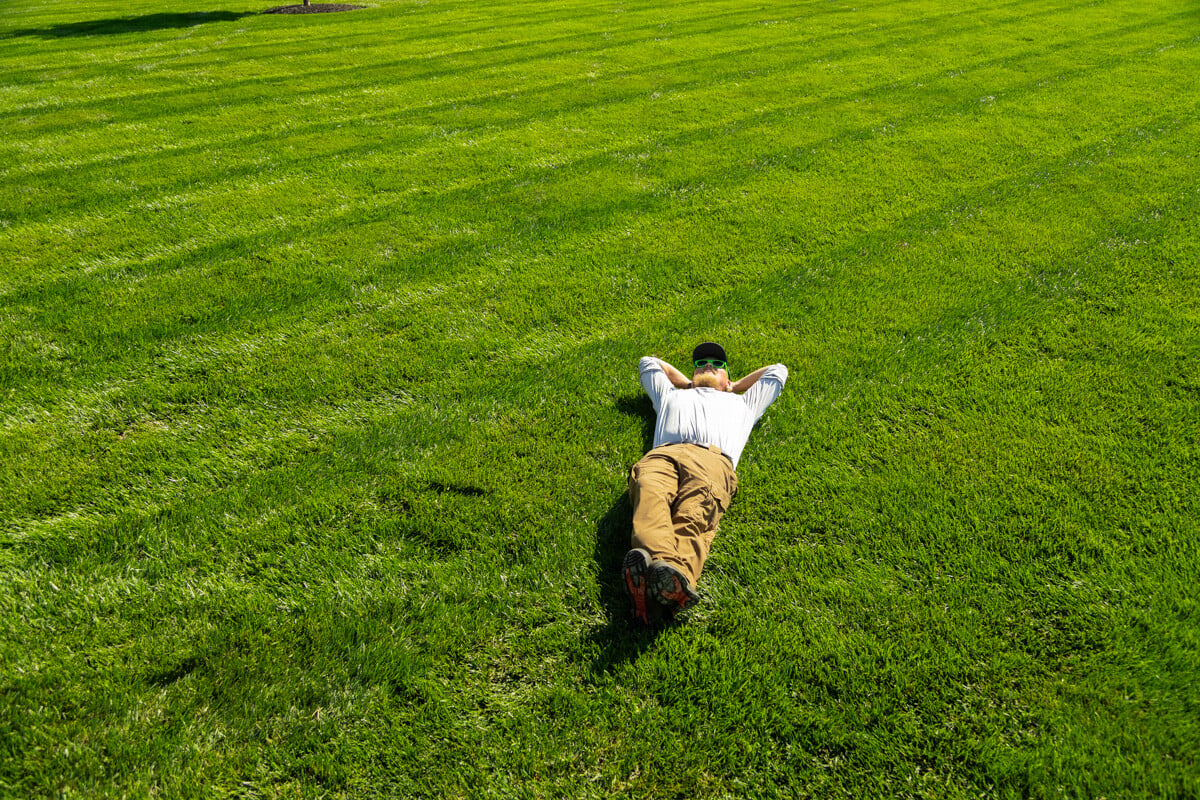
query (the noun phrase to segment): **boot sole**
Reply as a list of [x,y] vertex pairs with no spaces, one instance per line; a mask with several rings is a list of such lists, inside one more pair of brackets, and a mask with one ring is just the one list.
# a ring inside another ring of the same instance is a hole
[[673,567],[663,563],[659,563],[652,566],[652,594],[664,605],[671,609],[673,613],[680,613],[696,605],[700,599],[699,595],[691,588],[683,574]]
[[622,570],[625,589],[633,604],[633,612],[636,619],[643,624],[649,624],[649,607],[650,603],[648,574],[650,565],[649,553],[640,549],[633,549],[628,552],[623,561]]

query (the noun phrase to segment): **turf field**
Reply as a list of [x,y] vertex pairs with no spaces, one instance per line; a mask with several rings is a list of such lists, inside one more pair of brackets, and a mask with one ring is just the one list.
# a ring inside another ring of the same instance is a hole
[[[1200,796],[1200,112],[1200,7],[1194,2],[841,0],[380,0],[345,14],[269,15],[248,0],[0,0],[0,796],[15,798],[976,798],[1183,798]],[[654,416],[636,381],[637,357],[654,353],[681,366],[702,339],[722,341],[736,376],[778,360],[792,377],[752,437],[738,471],[742,484],[699,586],[705,600],[684,624],[635,629],[615,574],[630,534],[624,475],[648,445]]]

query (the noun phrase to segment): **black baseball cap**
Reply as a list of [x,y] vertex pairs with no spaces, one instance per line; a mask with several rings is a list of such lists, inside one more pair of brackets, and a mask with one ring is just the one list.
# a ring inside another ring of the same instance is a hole
[[706,342],[698,345],[693,351],[692,358],[693,362],[702,359],[714,358],[724,362],[729,362],[724,350],[720,345],[712,342]]

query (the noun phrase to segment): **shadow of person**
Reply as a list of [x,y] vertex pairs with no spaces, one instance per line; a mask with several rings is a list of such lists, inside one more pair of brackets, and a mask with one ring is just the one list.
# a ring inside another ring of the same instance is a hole
[[[623,492],[615,498],[608,511],[597,523],[594,555],[599,575],[601,602],[607,621],[606,625],[593,631],[588,638],[596,653],[591,668],[595,675],[606,674],[620,664],[635,658],[650,645],[667,628],[677,623],[665,619],[658,625],[643,626],[633,621],[631,604],[622,584],[621,563],[630,546],[632,523],[632,507],[628,494]],[[644,395],[619,397],[615,404],[622,413],[641,419],[642,424],[643,452],[650,449],[653,443],[655,413],[650,399]]]
[[645,452],[652,448],[656,421],[656,416],[651,399],[645,394],[621,396],[616,401],[615,405],[620,412],[626,415],[639,418],[642,425],[642,451]]
[[49,38],[95,36],[185,28],[213,22],[235,21],[257,12],[203,11],[199,12],[177,13],[162,12],[140,16],[66,23],[46,27],[14,30],[2,38],[31,37]]

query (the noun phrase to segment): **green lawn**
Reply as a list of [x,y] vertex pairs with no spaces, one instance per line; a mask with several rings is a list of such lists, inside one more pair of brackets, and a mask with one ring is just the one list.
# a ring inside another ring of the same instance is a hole
[[[0,797],[927,798],[1190,798],[1200,795],[1200,112],[1200,9],[1193,3],[1117,0],[967,4],[930,0],[751,2],[747,0],[384,0],[349,14],[261,15],[273,2],[0,0]],[[653,353],[682,365],[697,340],[724,342],[736,374],[782,360],[792,378],[751,439],[739,471],[742,485],[700,584],[704,602],[685,623],[647,632],[633,627],[615,574],[630,533],[624,474],[648,444],[654,414],[636,382],[636,358]]]

